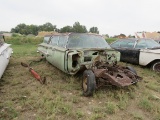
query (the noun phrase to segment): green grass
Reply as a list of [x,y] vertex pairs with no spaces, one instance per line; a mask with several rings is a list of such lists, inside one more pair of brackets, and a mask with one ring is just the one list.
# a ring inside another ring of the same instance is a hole
[[140,99],[138,106],[143,109],[149,112],[151,112],[153,109],[153,104],[148,100],[149,99],[144,97]]
[[35,43],[35,38],[28,40],[28,38],[23,38],[29,42],[24,42],[19,39],[14,38],[14,39],[9,38],[6,41],[13,44],[12,47],[14,51],[13,55],[7,68],[3,76],[0,81],[0,119],[4,120],[17,119],[28,119],[43,120],[45,119],[52,120],[56,119],[61,120],[102,120],[117,120],[121,119],[128,120],[146,120],[144,119],[153,120],[159,120],[160,110],[160,94],[159,90],[160,76],[158,73],[155,73],[147,68],[143,68],[137,65],[137,66],[125,63],[118,63],[124,65],[129,65],[134,67],[139,75],[144,79],[136,85],[123,88],[119,88],[111,86],[107,86],[96,91],[93,97],[86,97],[82,96],[81,84],[81,80],[76,76],[71,76],[67,75],[56,68],[44,60],[40,62],[32,64],[31,67],[43,77],[45,76],[47,79],[46,85],[42,85],[29,73],[27,68],[22,67],[20,64],[22,62],[29,63],[32,61],[40,59],[40,55],[36,52],[37,46],[41,41],[37,40]]
[[135,111],[132,111],[134,112],[130,115],[133,115],[133,119],[136,120],[143,120],[144,119],[142,115],[139,113]]
[[105,109],[106,113],[111,114],[115,114],[116,113],[116,109],[117,109],[116,103],[111,102],[107,102],[105,105],[106,108]]
[[110,44],[118,39],[116,38],[107,38],[106,41]]
[[12,44],[13,52],[14,50],[13,56],[18,57],[33,55],[33,56],[36,55],[37,45],[43,41],[43,38],[37,37],[28,37],[18,36],[16,37],[7,37],[6,40],[7,43]]
[[31,45],[25,44],[27,45],[12,45],[13,51],[13,57],[17,57],[30,56],[32,55],[33,56],[37,55],[36,50],[37,50],[36,46],[37,47],[36,45]]
[[7,43],[14,45],[24,45],[28,44],[29,45],[34,45],[32,44],[36,45],[42,42],[43,40],[43,38],[41,37],[30,37],[19,36],[15,37],[7,37],[5,38]]

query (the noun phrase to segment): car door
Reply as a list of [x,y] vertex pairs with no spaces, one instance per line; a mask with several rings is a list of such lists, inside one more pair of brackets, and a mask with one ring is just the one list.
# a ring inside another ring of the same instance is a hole
[[68,37],[65,35],[59,35],[58,38],[57,45],[53,48],[52,49],[53,52],[52,55],[53,53],[52,57],[53,55],[52,62],[54,65],[55,66],[61,70],[65,72],[66,72],[65,67],[65,63],[66,59],[65,58],[66,54],[65,56],[66,52],[66,45]]
[[135,40],[129,39],[126,39],[122,40],[116,43],[116,44],[120,45],[115,48],[115,49],[119,51],[121,54],[120,61],[131,63],[135,64],[139,64],[139,58],[140,50],[134,48],[135,42]]
[[55,66],[54,62],[55,52],[55,48],[58,44],[58,38],[59,40],[58,36],[52,36],[52,37],[49,42],[47,47],[47,51],[46,51],[48,55],[47,54],[46,58],[51,64]]
[[122,50],[123,49],[118,50],[121,52],[121,57],[120,61],[131,63],[135,64],[139,64],[139,58],[140,50],[139,49],[129,48],[125,48]]

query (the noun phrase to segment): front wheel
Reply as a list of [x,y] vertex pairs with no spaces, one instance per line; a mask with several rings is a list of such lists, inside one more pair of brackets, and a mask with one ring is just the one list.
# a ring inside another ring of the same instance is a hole
[[88,96],[92,96],[94,91],[95,91],[96,85],[95,77],[94,73],[90,70],[85,70],[83,74],[82,84],[83,94],[83,95],[87,97]]
[[151,69],[157,72],[160,72],[160,61],[153,63]]

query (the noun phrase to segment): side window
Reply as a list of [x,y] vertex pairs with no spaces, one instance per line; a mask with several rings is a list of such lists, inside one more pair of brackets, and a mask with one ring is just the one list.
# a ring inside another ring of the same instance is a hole
[[129,41],[127,44],[127,48],[133,48],[135,43],[135,41]]
[[111,43],[111,47],[116,48],[120,47],[120,42],[119,41],[112,44]]
[[135,48],[139,49],[146,48],[146,44],[145,40],[142,40],[138,41],[135,47]]
[[127,41],[125,40],[120,43],[120,47],[129,48],[133,48],[134,46],[135,41]]
[[51,40],[49,44],[54,45],[52,46],[57,46],[58,44],[58,42],[59,36],[53,36],[51,39]]
[[61,47],[65,47],[67,42],[67,36],[59,36],[58,46]]
[[120,43],[120,47],[127,47],[127,41],[121,41]]

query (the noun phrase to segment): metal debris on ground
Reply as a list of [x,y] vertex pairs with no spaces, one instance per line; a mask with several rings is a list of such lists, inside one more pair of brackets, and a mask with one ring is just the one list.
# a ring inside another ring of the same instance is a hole
[[42,84],[45,84],[46,82],[46,77],[45,77],[42,79],[38,73],[33,70],[33,68],[31,68],[28,64],[21,62],[21,65],[24,67],[28,67],[29,71],[33,76],[35,78]]

